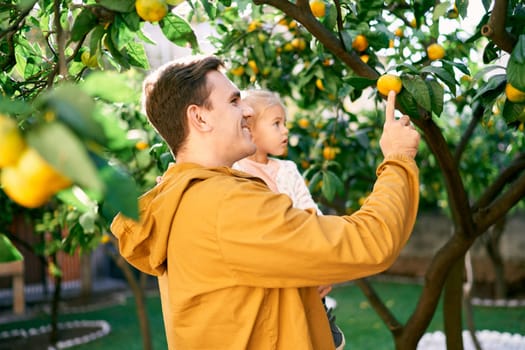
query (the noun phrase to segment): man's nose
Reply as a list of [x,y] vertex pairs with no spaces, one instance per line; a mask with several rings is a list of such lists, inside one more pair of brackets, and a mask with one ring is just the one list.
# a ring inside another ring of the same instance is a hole
[[254,116],[254,112],[253,108],[246,104],[244,104],[243,107],[243,117],[245,118],[249,118]]

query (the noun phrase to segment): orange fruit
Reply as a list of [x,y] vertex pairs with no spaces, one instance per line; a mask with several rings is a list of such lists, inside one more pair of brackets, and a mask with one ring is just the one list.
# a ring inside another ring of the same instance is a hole
[[248,63],[248,65],[252,70],[254,74],[258,74],[259,72],[258,66],[257,65],[255,61],[253,60],[249,60]]
[[430,45],[426,48],[428,58],[433,61],[434,60],[442,59],[445,55],[445,49],[440,45],[436,43],[434,43]]
[[310,8],[314,16],[319,18],[320,17],[324,17],[326,13],[326,6],[323,0],[313,0],[311,1],[310,2]]
[[366,37],[364,35],[360,34],[356,36],[352,43],[352,48],[359,52],[365,51],[368,47],[368,41]]
[[297,50],[299,51],[303,51],[306,47],[306,43],[304,39],[302,38],[294,38],[291,43],[292,47]]
[[505,96],[506,94],[508,100],[515,103],[520,103],[525,102],[525,92],[522,91],[516,88],[512,85],[509,83],[507,83],[505,89]]
[[309,120],[306,118],[303,118],[299,119],[298,123],[299,127],[304,129],[308,128],[308,127],[310,124]]
[[325,89],[323,83],[321,79],[317,79],[315,83],[316,87],[320,90],[323,91]]
[[4,115],[0,114],[0,167],[8,166],[16,164],[26,146],[25,141],[20,133],[16,122],[12,119]]
[[72,181],[62,175],[43,159],[35,149],[27,147],[20,157],[18,163],[13,166],[5,167],[2,171],[1,178],[2,188],[8,196],[20,205],[30,208],[34,208],[44,204],[57,192],[72,185]]
[[402,88],[402,83],[401,78],[397,76],[392,74],[385,74],[380,77],[377,81],[377,88],[380,93],[385,96],[392,90],[396,92],[396,94],[400,92]]
[[141,140],[137,142],[136,141],[135,148],[138,150],[144,150],[148,148],[149,146],[147,142],[142,140]]
[[333,147],[327,146],[323,148],[323,158],[327,160],[332,160],[335,158],[336,154],[336,149]]
[[242,76],[244,73],[244,67],[240,66],[231,69],[230,72],[232,75],[237,76]]
[[261,22],[259,20],[255,19],[248,25],[247,32],[252,32],[256,30],[261,27]]
[[166,16],[167,12],[168,12],[168,8],[167,4],[165,0],[136,0],[135,6],[137,13],[140,17],[146,21],[151,22],[155,22],[159,21]]

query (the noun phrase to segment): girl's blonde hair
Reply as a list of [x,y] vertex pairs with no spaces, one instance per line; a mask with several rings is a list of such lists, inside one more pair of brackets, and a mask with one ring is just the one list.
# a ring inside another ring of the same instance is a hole
[[258,117],[263,114],[265,110],[276,105],[280,106],[285,109],[279,94],[266,90],[257,90],[245,90],[243,100],[254,110],[254,114],[253,118],[248,118],[248,123],[251,123],[257,120]]

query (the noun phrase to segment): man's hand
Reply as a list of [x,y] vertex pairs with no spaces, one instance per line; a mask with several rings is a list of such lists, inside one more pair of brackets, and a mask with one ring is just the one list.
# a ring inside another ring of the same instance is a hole
[[403,154],[413,158],[416,156],[418,147],[420,140],[420,134],[415,129],[407,115],[402,116],[401,118],[396,120],[394,116],[395,106],[395,97],[396,95],[394,91],[390,91],[388,96],[385,115],[386,115],[383,131],[380,141],[380,145],[382,152],[385,157],[392,154]]

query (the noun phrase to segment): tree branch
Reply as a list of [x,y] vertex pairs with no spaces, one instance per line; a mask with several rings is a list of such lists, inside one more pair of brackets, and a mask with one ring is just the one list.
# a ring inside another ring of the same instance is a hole
[[501,195],[488,206],[477,211],[473,217],[477,227],[478,236],[485,232],[489,227],[502,218],[521,200],[525,197],[525,172],[523,172],[513,184],[508,188],[506,192]]
[[481,208],[488,206],[494,199],[497,195],[501,193],[502,189],[515,178],[516,178],[517,174],[525,169],[525,153],[520,153],[509,166],[500,173],[498,177],[485,191],[478,199],[476,203],[472,207],[473,212],[477,212]]
[[454,153],[454,162],[457,166],[460,161],[462,155],[467,146],[470,139],[475,129],[479,123],[483,115],[483,108],[479,103],[473,112],[473,116],[467,128],[463,134],[459,143]]
[[368,280],[363,278],[354,281],[356,284],[367,298],[378,315],[383,321],[387,326],[392,333],[395,334],[399,333],[403,328],[402,324],[398,321],[382,301],[368,281]]
[[258,5],[267,4],[282,11],[282,12],[298,21],[330,51],[350,68],[358,75],[370,79],[377,79],[379,75],[373,68],[364,63],[356,52],[352,51],[347,51],[341,41],[330,31],[321,24],[313,15],[306,0],[298,0],[296,5],[289,1],[277,0],[254,0],[254,3]]
[[507,32],[505,28],[508,4],[508,0],[495,0],[493,8],[488,23],[482,26],[481,30],[481,34],[489,39],[497,46],[510,54],[516,44],[516,38],[511,33]]

